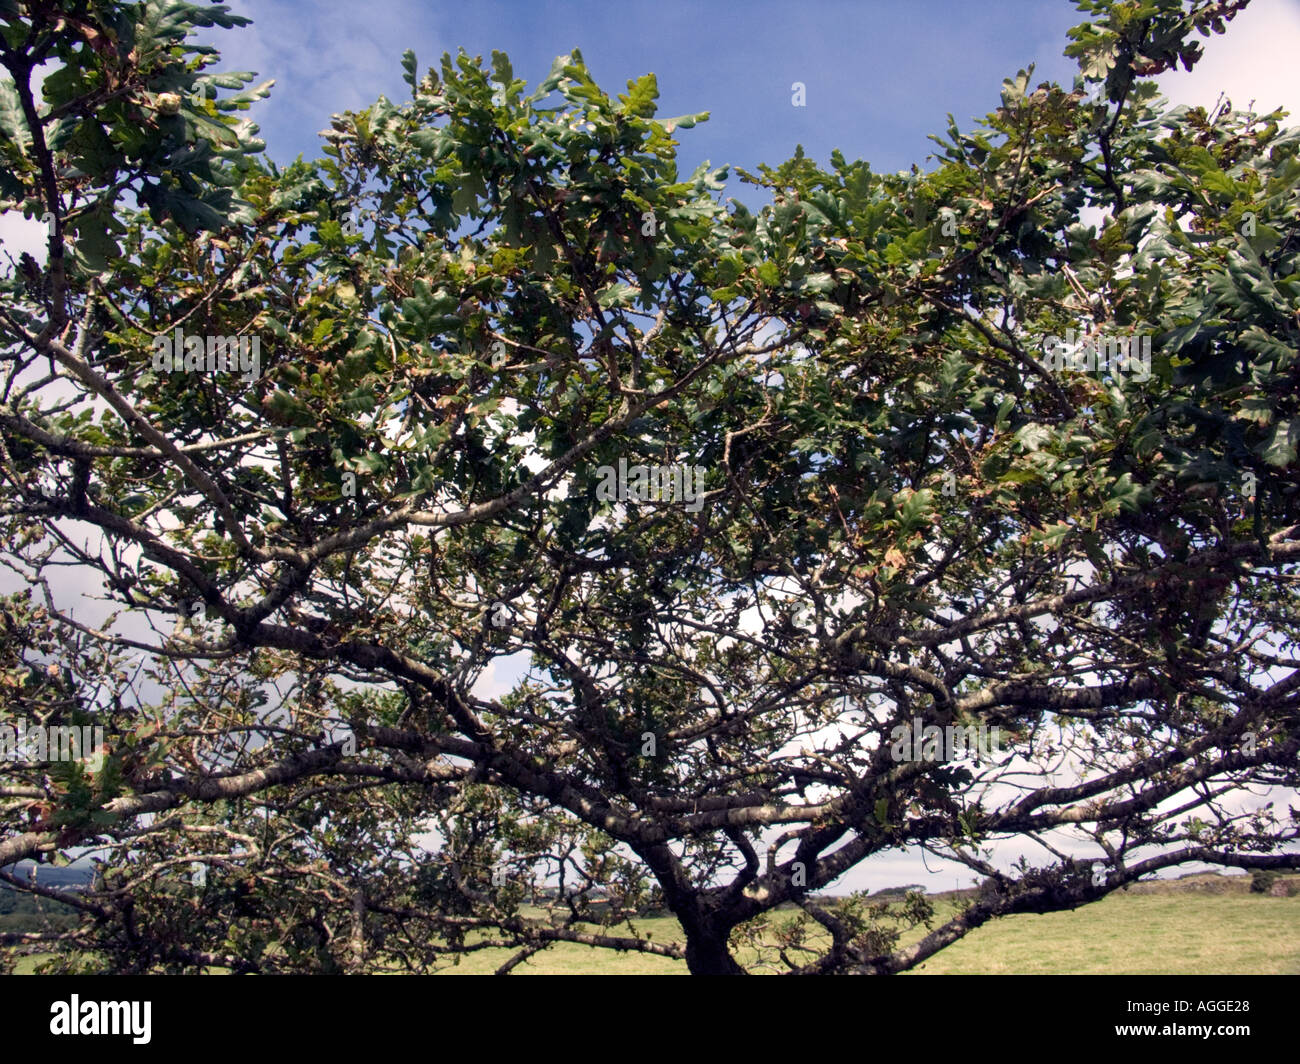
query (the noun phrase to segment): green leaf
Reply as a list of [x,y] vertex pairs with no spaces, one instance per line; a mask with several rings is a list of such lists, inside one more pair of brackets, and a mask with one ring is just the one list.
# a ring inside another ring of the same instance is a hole
[[1142,486],[1133,482],[1131,474],[1126,472],[1113,485],[1107,507],[1112,513],[1117,512],[1121,509],[1131,512],[1139,511],[1144,498],[1144,490]]
[[1276,467],[1286,467],[1297,460],[1297,447],[1300,442],[1300,418],[1291,418],[1278,423],[1269,442],[1262,452],[1262,456],[1267,463]]
[[0,78],[0,137],[15,144],[24,154],[32,142],[17,89],[7,74]]
[[1016,432],[1014,438],[1023,450],[1027,452],[1037,452],[1047,443],[1052,440],[1053,434],[1050,428],[1038,423],[1030,422]]
[[106,273],[112,264],[121,257],[121,248],[105,223],[102,216],[96,213],[79,220],[74,250],[74,258],[82,268],[91,273]]
[[507,92],[514,80],[513,69],[506,53],[494,49],[491,54],[493,74],[494,78]]
[[659,95],[656,75],[650,72],[634,82],[628,81],[628,93],[618,97],[622,104],[621,112],[643,118],[652,118],[657,110],[656,101]]
[[1044,529],[1031,534],[1029,542],[1041,544],[1049,549],[1057,549],[1062,547],[1066,538],[1072,530],[1072,526],[1066,523],[1060,522],[1048,526]]
[[672,118],[657,120],[669,134],[677,128],[692,128],[699,122],[708,121],[711,112],[700,112],[695,114],[680,115]]
[[621,282],[617,282],[602,290],[598,295],[598,304],[603,309],[608,309],[615,306],[630,305],[640,289]]

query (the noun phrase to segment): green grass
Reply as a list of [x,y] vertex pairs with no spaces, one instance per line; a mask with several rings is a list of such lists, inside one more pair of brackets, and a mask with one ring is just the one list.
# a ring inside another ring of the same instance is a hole
[[1300,896],[1276,898],[1247,894],[1119,894],[1075,911],[1040,915],[1017,915],[983,926],[915,969],[926,974],[1300,974]]
[[[1248,893],[1248,878],[1207,875],[1166,883],[1147,883],[1071,912],[1007,917],[983,926],[919,966],[915,974],[1300,974],[1300,894],[1284,899]],[[554,946],[516,967],[515,974],[686,974],[684,962],[633,954],[614,954],[568,943]],[[466,958],[447,974],[487,974],[510,957],[508,950],[486,950]],[[674,918],[637,920],[637,928],[652,931],[656,941],[681,941],[680,931]],[[956,902],[952,895],[935,896],[935,927],[953,914]],[[903,944],[918,940],[926,931],[919,928],[904,936]]]
[[34,974],[36,965],[43,959],[50,955],[32,955],[18,958],[15,965],[14,973],[20,975]]
[[[915,969],[920,974],[1300,974],[1300,893],[1283,899],[1247,893],[1248,878],[1207,875],[1166,883],[1144,883],[1072,912],[1007,917],[983,926]],[[514,968],[515,974],[590,974],[613,975],[686,974],[685,962],[637,953],[619,953],[560,942]],[[511,957],[512,950],[492,949],[468,955],[444,974],[489,974]],[[638,932],[651,932],[655,941],[681,942],[681,931],[675,919],[667,917],[636,920]],[[936,926],[955,911],[955,895],[934,896]],[[30,975],[40,957],[20,958],[16,972]],[[904,943],[917,940],[925,932],[918,928],[904,937]],[[628,934],[625,927],[613,933]]]

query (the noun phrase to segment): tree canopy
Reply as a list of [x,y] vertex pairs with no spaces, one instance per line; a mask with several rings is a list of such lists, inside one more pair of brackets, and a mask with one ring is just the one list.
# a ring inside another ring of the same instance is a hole
[[[245,113],[269,91],[190,38],[193,30],[246,24],[217,4],[0,1],[0,206],[49,225],[45,261],[24,255],[0,282],[0,521],[7,586],[0,604],[0,724],[104,727],[101,757],[0,759],[0,880],[70,902],[85,915],[78,928],[0,937],[9,948],[43,942],[80,970],[428,971],[478,949],[510,947],[506,970],[558,941],[681,958],[693,973],[906,971],[994,917],[1075,908],[1161,870],[1197,862],[1248,869],[1297,868],[1300,696],[1296,564],[1300,556],[1300,133],[1277,112],[1165,107],[1152,78],[1179,63],[1189,69],[1245,0],[1084,0],[1066,51],[1080,66],[1072,86],[1009,77],[996,110],[967,132],[950,117],[930,168],[883,174],[836,151],[826,168],[804,155],[737,175],[770,202],[758,209],[724,196],[729,169],[677,170],[675,136],[708,116],[658,117],[653,73],[609,96],[575,50],[531,87],[501,54],[402,60],[411,98],[335,115],[319,160],[272,164]],[[826,896],[857,865],[898,849],[952,859],[983,878],[980,894],[945,922],[920,893],[894,905]],[[60,861],[94,852],[95,882],[75,893],[17,877],[17,860]],[[901,750],[928,728],[992,736],[992,749]],[[637,925],[654,908],[675,914],[684,940],[660,942]],[[92,621],[78,591],[110,605]]]

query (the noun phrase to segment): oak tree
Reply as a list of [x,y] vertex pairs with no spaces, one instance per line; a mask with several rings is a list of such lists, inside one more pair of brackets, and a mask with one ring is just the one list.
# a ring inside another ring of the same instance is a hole
[[[1077,908],[1149,875],[1193,863],[1259,870],[1296,868],[1300,669],[1296,657],[1300,463],[1300,133],[1281,114],[1165,106],[1152,77],[1201,55],[1196,37],[1223,31],[1244,0],[1084,0],[1066,52],[1080,63],[1072,86],[1009,77],[999,107],[969,131],[950,119],[930,168],[883,174],[840,153],[736,172],[767,204],[725,198],[726,169],[677,170],[675,135],[707,116],[658,117],[654,74],[607,95],[574,51],[531,88],[502,54],[402,60],[411,98],[335,115],[319,160],[274,166],[245,113],[267,91],[192,40],[192,30],[245,24],[218,4],[0,1],[0,207],[48,225],[45,257],[21,256],[0,282],[0,518],[6,581],[0,615],[0,724],[104,726],[107,748],[99,758],[0,760],[0,880],[79,909],[78,927],[0,936],[7,953],[38,945],[80,970],[429,971],[496,949],[504,972],[560,942],[677,958],[694,973],[905,971],[997,916]],[[984,883],[951,918],[914,893],[895,905],[831,896],[847,872],[895,850],[959,861]],[[700,470],[697,507],[672,492],[598,491],[619,466]],[[917,727],[995,734],[996,749],[900,757],[892,737]],[[18,860],[60,861],[93,853],[94,883],[68,892],[16,874]],[[655,938],[640,919],[658,908],[677,917],[681,940]],[[1069,331],[1086,358],[1054,358]]]

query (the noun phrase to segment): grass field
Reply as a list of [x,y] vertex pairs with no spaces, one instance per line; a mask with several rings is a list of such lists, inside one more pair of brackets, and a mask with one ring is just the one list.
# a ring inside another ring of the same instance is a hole
[[[1300,896],[1274,898],[1248,893],[1243,881],[1235,891],[1215,893],[1173,888],[1147,893],[1121,892],[1074,912],[1009,917],[983,926],[921,965],[914,974],[1300,974]],[[686,974],[685,963],[657,957],[600,953],[586,947],[562,944],[537,955],[515,969],[516,974]],[[509,957],[509,951],[498,950],[467,956],[453,972],[464,974],[488,974]],[[653,931],[655,941],[681,941],[675,919],[638,920],[637,928]],[[954,913],[953,899],[936,897],[936,926]],[[918,929],[902,939],[906,943],[924,936]]]
[[[1211,875],[1164,883],[1146,883],[1073,912],[1013,916],[985,925],[920,966],[918,974],[1300,974],[1300,893],[1283,899],[1247,893],[1247,877],[1220,877]],[[619,954],[566,943],[554,946],[516,967],[515,974],[687,974],[684,962],[638,954]],[[511,956],[507,950],[487,950],[468,956],[445,974],[489,974]],[[673,918],[637,920],[638,931],[651,931],[655,941],[681,941],[680,929]],[[935,896],[936,926],[953,912],[955,900],[952,895]],[[31,973],[38,959],[30,957],[19,960],[18,973]],[[916,930],[903,940],[913,941],[925,932]]]

